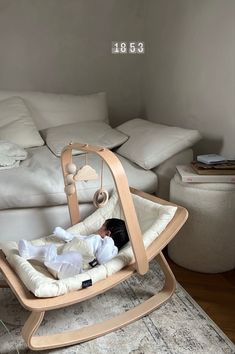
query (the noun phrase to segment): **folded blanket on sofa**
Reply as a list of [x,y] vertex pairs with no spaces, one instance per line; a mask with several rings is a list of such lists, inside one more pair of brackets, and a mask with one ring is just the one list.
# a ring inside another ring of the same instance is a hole
[[4,140],[0,140],[0,169],[5,169],[9,168],[18,167],[20,163],[20,161],[25,160],[27,156],[27,151],[21,147],[16,144],[9,141]]

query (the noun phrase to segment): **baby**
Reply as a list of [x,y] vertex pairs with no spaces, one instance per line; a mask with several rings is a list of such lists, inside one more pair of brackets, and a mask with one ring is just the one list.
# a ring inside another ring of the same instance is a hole
[[57,254],[57,247],[53,244],[38,246],[32,245],[29,241],[23,240],[19,240],[19,252],[20,256],[28,260],[36,260],[42,262],[52,274],[55,278],[62,279],[76,275],[87,269],[96,265],[105,263],[117,255],[119,250],[129,241],[128,235],[124,221],[116,218],[106,220],[96,233],[87,236],[81,235],[74,235],[66,231],[60,227],[56,227],[53,232],[56,237],[66,242],[66,243],[60,250],[62,254]]

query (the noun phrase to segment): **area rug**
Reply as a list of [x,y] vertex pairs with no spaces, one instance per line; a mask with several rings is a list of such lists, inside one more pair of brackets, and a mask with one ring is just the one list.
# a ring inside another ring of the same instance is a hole
[[[0,289],[0,354],[7,354],[23,353],[82,354],[184,354],[188,353],[203,354],[235,354],[235,346],[195,302],[181,286],[177,283],[177,289],[171,300],[149,315],[119,330],[88,342],[64,348],[34,352],[27,348],[20,334],[23,324],[29,313],[21,307],[16,299],[9,289]],[[100,321],[113,315],[125,311],[149,297],[158,289],[162,288],[164,276],[155,262],[151,262],[150,269],[147,275],[143,276],[136,275],[109,291],[81,304],[77,304],[60,310],[52,311],[47,313],[39,330],[41,334],[61,332]]]

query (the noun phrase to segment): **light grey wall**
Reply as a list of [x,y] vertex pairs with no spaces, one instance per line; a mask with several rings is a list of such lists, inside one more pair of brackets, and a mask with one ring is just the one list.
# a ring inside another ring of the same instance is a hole
[[[131,118],[144,116],[144,105],[146,110],[146,117],[151,120],[168,124],[198,129],[205,135],[197,150],[202,153],[219,152],[235,157],[234,135],[235,127],[235,0],[9,0],[0,0],[0,89],[15,90],[29,90],[49,92],[83,94],[100,91],[106,91],[108,95],[109,110],[112,123],[116,125]],[[146,55],[111,55],[111,44],[113,40],[121,41],[144,40],[146,44]]]
[[204,153],[220,152],[228,157],[235,157],[235,0],[149,0],[146,9],[146,44],[147,50],[145,68],[145,91],[146,113],[148,119],[172,125],[179,125],[183,127],[200,129],[204,136],[204,140],[198,145],[197,152]]
[[111,55],[111,41],[122,41],[143,40],[143,21],[142,0],[0,0],[0,89],[11,90],[29,90],[49,92],[83,94],[101,91],[107,91],[111,120],[117,124],[129,119],[143,114],[142,76],[143,56],[131,55]]

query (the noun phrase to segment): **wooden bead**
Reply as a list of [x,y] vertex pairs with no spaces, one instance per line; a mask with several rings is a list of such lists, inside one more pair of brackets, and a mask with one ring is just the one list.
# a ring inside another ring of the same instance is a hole
[[67,173],[75,175],[74,174],[76,173],[77,169],[76,165],[73,163],[69,163],[68,165],[67,163],[66,169]]
[[64,190],[67,195],[69,196],[75,193],[76,189],[75,190],[75,186],[76,185],[73,184],[65,186]]
[[67,184],[70,185],[75,183],[74,179],[74,175],[73,174],[69,174],[66,176],[67,182]]

